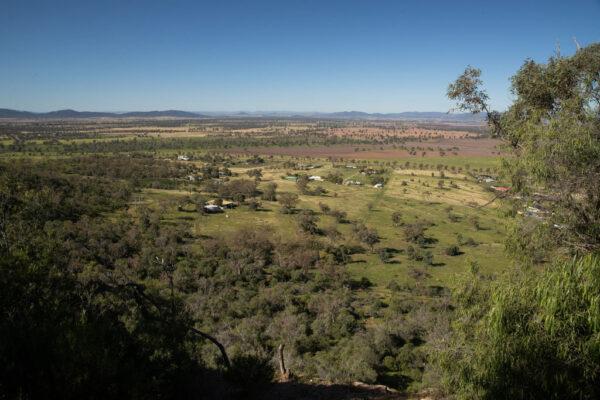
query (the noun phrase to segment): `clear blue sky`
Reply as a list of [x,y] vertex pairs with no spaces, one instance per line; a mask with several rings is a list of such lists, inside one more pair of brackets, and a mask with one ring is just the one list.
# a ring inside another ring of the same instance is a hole
[[2,0],[0,8],[0,107],[39,111],[67,108],[104,111],[171,109],[219,111],[250,110],[338,111],[357,110],[372,112],[416,111],[446,111],[451,105],[445,97],[446,85],[469,64],[480,67],[495,106],[502,109],[510,101],[509,78],[527,56],[541,61],[554,52],[559,41],[564,55],[574,52],[573,35],[582,45],[600,41],[600,0],[438,1],[367,0],[143,1],[59,1]]

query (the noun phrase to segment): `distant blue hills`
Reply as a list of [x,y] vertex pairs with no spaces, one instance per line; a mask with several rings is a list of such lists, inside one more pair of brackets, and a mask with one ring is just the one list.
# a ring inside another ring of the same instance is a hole
[[0,109],[0,118],[9,119],[79,119],[102,118],[178,118],[185,119],[208,118],[304,118],[350,120],[404,120],[472,123],[484,123],[484,116],[480,114],[433,112],[410,112],[388,113],[369,113],[358,111],[347,111],[326,113],[316,112],[263,111],[247,112],[192,112],[176,110],[154,111],[139,111],[118,113],[114,112],[78,111],[69,109],[40,113],[7,109]]
[[160,117],[181,118],[206,118],[207,116],[198,113],[175,110],[137,112],[126,112],[122,113],[104,112],[82,111],[77,111],[69,109],[54,111],[43,113],[37,113],[26,111],[20,111],[8,109],[0,109],[0,118],[31,119],[75,119],[98,118],[156,118]]

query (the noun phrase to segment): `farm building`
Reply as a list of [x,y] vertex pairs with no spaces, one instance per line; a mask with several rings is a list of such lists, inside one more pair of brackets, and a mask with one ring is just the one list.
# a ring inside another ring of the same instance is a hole
[[359,186],[362,185],[362,182],[353,180],[348,180],[343,183],[346,185],[355,185]]
[[223,208],[217,205],[213,204],[208,204],[203,207],[205,212],[210,213],[219,213],[223,212]]
[[231,209],[235,208],[239,205],[237,202],[228,200],[218,199],[212,199],[207,202],[208,205],[215,205],[225,209]]
[[307,164],[299,163],[301,164],[297,164],[296,169],[307,170],[319,168],[322,166],[318,164]]
[[508,192],[510,189],[510,187],[500,186],[491,186],[492,189],[498,192]]
[[223,200],[222,207],[228,209],[233,209],[237,207],[239,205],[235,202],[231,201],[224,201]]
[[309,178],[308,179],[312,181],[323,181],[323,178],[320,176],[312,175],[314,176],[309,176]]
[[377,189],[379,189],[383,188],[383,184],[382,183],[378,183],[373,186],[373,187]]
[[177,160],[182,161],[188,161],[190,160],[189,156],[185,155],[178,155]]
[[488,175],[479,175],[477,178],[478,181],[481,182],[490,183],[495,182],[495,179],[492,177]]

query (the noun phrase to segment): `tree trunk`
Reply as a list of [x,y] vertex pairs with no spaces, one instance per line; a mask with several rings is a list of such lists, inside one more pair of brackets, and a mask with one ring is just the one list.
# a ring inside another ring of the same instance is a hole
[[278,346],[278,357],[280,373],[280,380],[284,382],[288,381],[290,377],[290,371],[286,369],[285,365],[284,352],[283,354],[284,349],[284,345],[283,343]]

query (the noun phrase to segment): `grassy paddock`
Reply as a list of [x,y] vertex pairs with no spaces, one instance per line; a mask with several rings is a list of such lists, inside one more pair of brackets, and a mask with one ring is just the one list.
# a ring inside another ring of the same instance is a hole
[[[360,244],[351,231],[351,223],[338,223],[331,217],[320,213],[319,203],[324,203],[332,209],[346,211],[349,221],[361,221],[378,232],[380,240],[372,254],[367,248],[362,254],[355,254],[346,268],[355,279],[368,278],[373,284],[372,291],[383,298],[388,296],[390,282],[395,281],[399,284],[452,287],[458,275],[466,271],[471,260],[477,260],[483,273],[497,273],[507,265],[508,259],[504,254],[503,239],[505,232],[501,208],[496,202],[483,206],[493,198],[492,194],[466,174],[449,173],[441,180],[438,170],[415,170],[399,168],[389,170],[387,176],[388,180],[383,189],[375,189],[371,185],[355,186],[338,185],[328,182],[310,183],[310,187],[321,186],[328,192],[322,196],[299,195],[298,209],[311,209],[318,215],[320,229],[338,229],[341,236],[335,243]],[[192,210],[176,212],[176,207],[169,206],[165,219],[187,221],[198,240],[208,237],[218,238],[227,236],[244,226],[265,227],[283,239],[292,240],[303,235],[299,230],[295,215],[281,214],[281,206],[276,202],[262,201],[261,211],[251,211],[244,205],[221,214],[202,215]],[[299,194],[295,183],[281,178],[289,172],[323,176],[335,170],[342,173],[345,179],[366,179],[356,169],[332,168],[331,163],[323,163],[322,167],[307,171],[298,171],[284,168],[277,159],[262,166],[263,177],[259,187],[274,181],[278,186],[277,192],[290,192]],[[407,249],[410,244],[405,238],[403,226],[395,226],[391,219],[394,212],[401,212],[403,224],[419,222],[432,223],[425,233],[430,242],[422,248],[413,244],[421,252],[432,252],[433,263],[408,259]],[[146,189],[141,196],[143,201],[155,206],[162,200],[176,203],[177,199],[194,193],[186,190],[166,190]],[[456,157],[445,157],[439,162],[449,166],[451,158],[457,167],[470,164],[471,168],[486,168],[496,166],[499,160],[475,160]],[[469,239],[476,245],[459,245],[460,255],[446,255],[447,248],[458,243],[459,234],[464,242]],[[388,248],[393,255],[387,263],[382,262],[376,251],[381,248]],[[233,167],[233,171],[243,178],[248,167]],[[330,242],[330,237],[318,236],[324,242]],[[438,187],[438,181],[444,181],[444,187]]]

